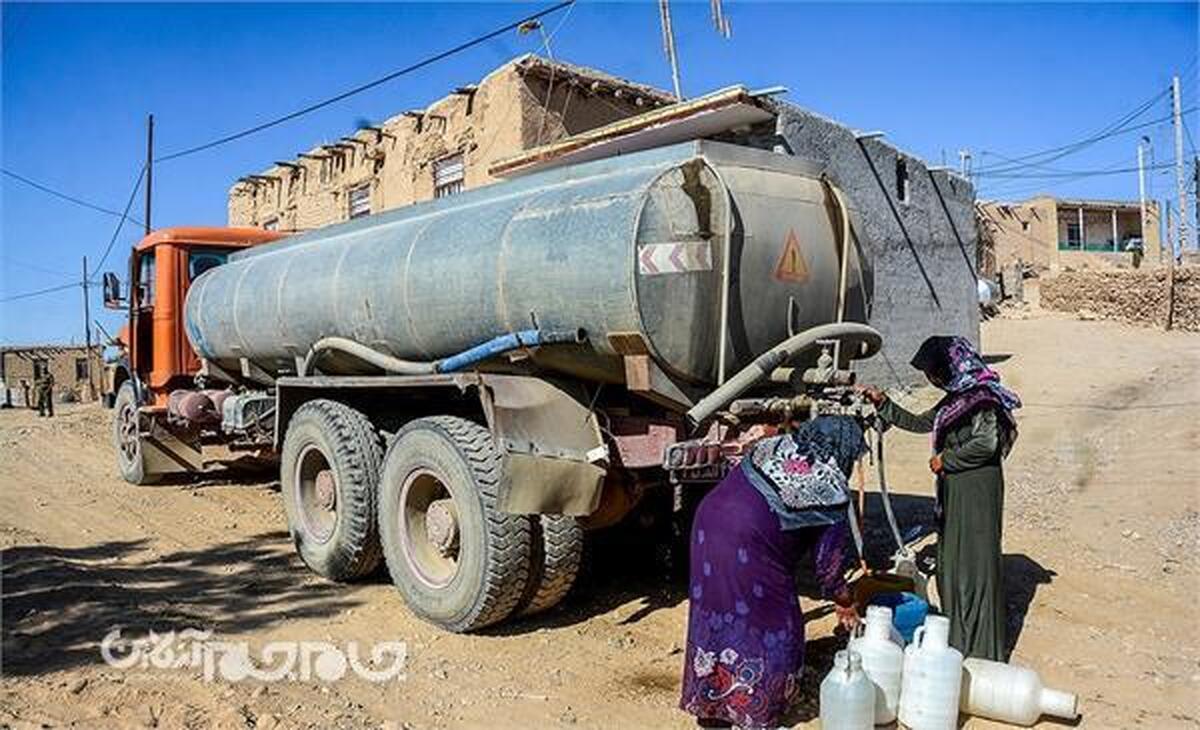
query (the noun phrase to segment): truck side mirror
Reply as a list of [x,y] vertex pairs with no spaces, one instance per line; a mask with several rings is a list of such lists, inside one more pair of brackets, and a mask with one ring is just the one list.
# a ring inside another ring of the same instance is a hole
[[112,272],[105,272],[102,277],[103,299],[104,307],[111,309],[120,309],[124,308],[125,303],[121,296],[121,289],[120,282],[116,274]]

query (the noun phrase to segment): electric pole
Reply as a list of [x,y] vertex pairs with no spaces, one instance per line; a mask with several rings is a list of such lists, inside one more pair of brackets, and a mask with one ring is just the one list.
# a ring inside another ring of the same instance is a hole
[[1173,78],[1172,86],[1175,141],[1175,157],[1176,179],[1178,202],[1178,231],[1177,242],[1182,253],[1190,241],[1188,230],[1187,200],[1184,174],[1183,151],[1183,133],[1181,109],[1180,82],[1179,78],[1176,74]]
[[153,171],[153,149],[154,119],[153,114],[149,114],[147,121],[147,145],[145,167],[146,165],[145,180],[145,199],[144,232],[147,236],[151,231],[151,214]]
[[1165,330],[1171,330],[1173,322],[1174,292],[1175,266],[1175,259],[1176,255],[1175,248],[1176,241],[1173,237],[1172,207],[1169,200],[1166,201],[1167,240],[1169,247],[1169,252],[1167,268],[1166,291],[1166,305]]
[[659,0],[659,5],[663,38],[664,49],[670,63],[671,67],[674,90],[677,101],[683,101],[679,69],[675,46],[675,41],[671,21],[669,0]]
[[93,355],[91,341],[91,325],[89,295],[89,276],[87,258],[85,255],[82,260],[82,267],[83,277],[82,281],[84,321],[85,325],[85,357],[89,399],[95,399],[96,395],[93,377],[92,359]]
[[1147,244],[1147,238],[1146,234],[1147,224],[1146,195],[1145,182],[1144,161],[1143,142],[1139,140],[1137,148],[1139,195],[1140,216],[1142,245],[1144,249]]

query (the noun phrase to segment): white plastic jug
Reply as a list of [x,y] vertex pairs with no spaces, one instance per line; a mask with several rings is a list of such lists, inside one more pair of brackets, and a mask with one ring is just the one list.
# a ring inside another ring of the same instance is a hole
[[948,645],[949,620],[942,616],[928,616],[923,625],[914,632],[913,640],[905,650],[898,717],[900,722],[912,730],[955,730],[957,723],[962,675],[962,654]]
[[1070,719],[1077,717],[1077,699],[1074,694],[1047,688],[1043,684],[1039,675],[1031,669],[977,658],[970,658],[963,661],[960,708],[963,712],[1008,723],[1026,726],[1033,725],[1041,715]]
[[890,723],[896,719],[900,694],[904,651],[892,635],[896,633],[892,623],[892,609],[882,606],[868,606],[865,621],[860,627],[861,634],[850,640],[848,648],[861,656],[862,668],[875,687],[874,724],[878,725]]
[[846,650],[836,652],[833,668],[820,685],[820,717],[822,730],[873,730],[875,691],[874,686],[862,669],[861,658],[857,652]]

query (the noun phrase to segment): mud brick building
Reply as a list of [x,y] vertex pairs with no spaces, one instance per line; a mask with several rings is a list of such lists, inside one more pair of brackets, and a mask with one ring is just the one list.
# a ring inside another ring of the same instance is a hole
[[289,160],[282,160],[263,171],[240,178],[229,191],[228,219],[231,226],[248,225],[283,231],[306,230],[450,194],[496,181],[487,169],[496,160],[674,102],[673,96],[651,87],[619,79],[599,71],[527,55],[500,66],[475,85],[461,87],[424,109],[400,113],[374,126],[316,146]]
[[[84,345],[67,345],[42,344],[0,347],[0,380],[3,384],[4,392],[0,394],[0,405],[17,407],[36,403],[33,387],[36,381],[47,370],[53,375],[55,383],[54,389],[56,401],[69,392],[75,400],[90,400],[94,395],[88,384],[88,351]],[[91,354],[91,371],[94,384],[99,388],[103,371],[102,348],[93,346]],[[28,387],[28,401],[24,385]]]
[[1139,201],[1077,200],[1038,196],[1022,202],[981,202],[977,207],[985,254],[984,269],[991,273],[1011,264],[1020,263],[1040,270],[1054,272],[1070,269],[1109,270],[1134,267],[1135,257],[1128,247],[1141,241],[1143,255],[1135,264],[1145,267],[1159,266],[1163,262],[1159,231],[1159,214],[1157,204],[1147,200],[1144,224]]

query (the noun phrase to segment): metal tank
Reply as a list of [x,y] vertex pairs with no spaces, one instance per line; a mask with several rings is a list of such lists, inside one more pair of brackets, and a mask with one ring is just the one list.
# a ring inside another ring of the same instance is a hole
[[[526,329],[587,330],[586,346],[557,348],[551,368],[585,378],[620,380],[620,355],[639,334],[656,363],[681,382],[703,387],[717,381],[719,368],[731,374],[790,334],[835,319],[842,240],[840,198],[809,163],[787,155],[714,142],[689,142],[622,156],[558,168],[304,234],[235,254],[228,263],[202,274],[188,292],[185,312],[187,333],[200,356],[235,371],[242,357],[273,373],[292,372],[315,341],[332,336],[348,338],[405,360],[431,360],[448,356],[502,334]],[[850,261],[847,319],[862,319],[868,294],[857,254]],[[722,319],[727,321],[724,364],[718,354]],[[730,284],[727,302],[721,297],[726,270]]]

